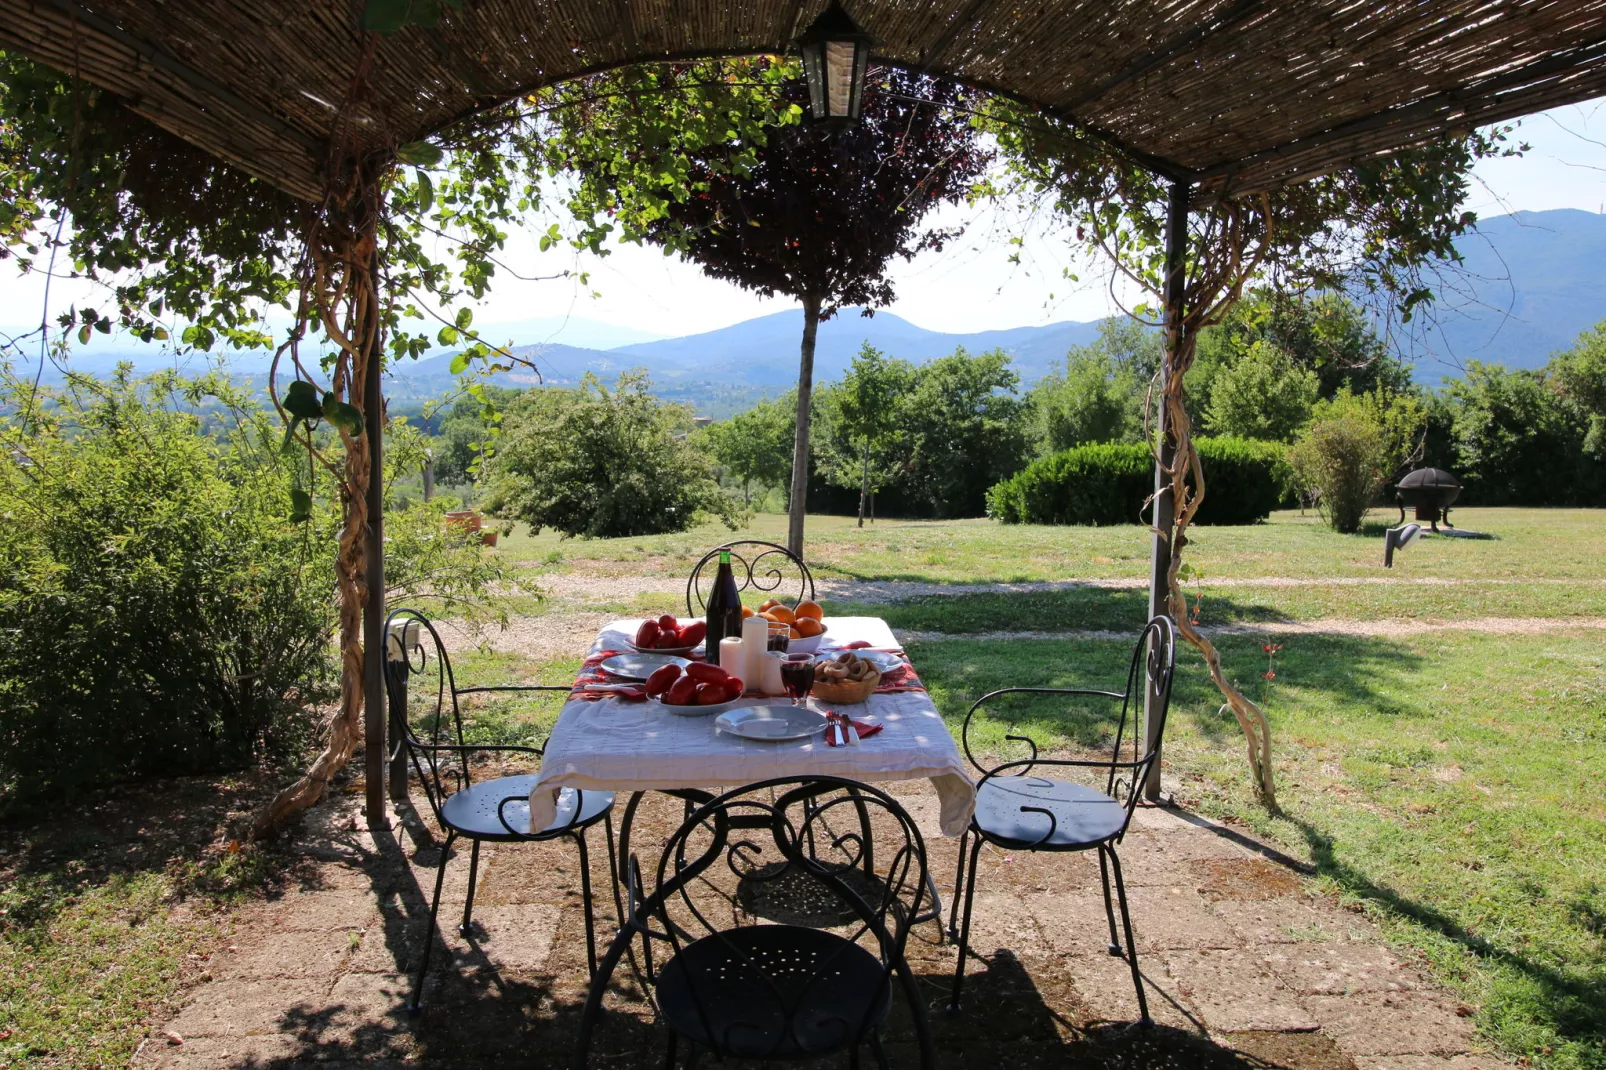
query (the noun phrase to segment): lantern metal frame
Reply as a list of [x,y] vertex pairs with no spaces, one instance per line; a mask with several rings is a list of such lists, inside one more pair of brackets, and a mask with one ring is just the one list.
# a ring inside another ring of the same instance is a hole
[[[809,115],[814,122],[840,127],[858,121],[862,111],[864,86],[870,53],[881,41],[862,29],[837,0],[833,1],[794,41],[794,47],[800,52],[808,85],[810,102]],[[852,47],[848,78],[848,92],[841,111],[832,110],[832,45]]]

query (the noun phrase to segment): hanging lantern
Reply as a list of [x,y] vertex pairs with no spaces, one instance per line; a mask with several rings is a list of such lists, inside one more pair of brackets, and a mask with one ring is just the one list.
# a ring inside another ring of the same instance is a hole
[[802,55],[810,96],[810,109],[813,120],[840,125],[856,122],[860,115],[867,64],[871,49],[880,42],[860,28],[836,0],[795,41]]

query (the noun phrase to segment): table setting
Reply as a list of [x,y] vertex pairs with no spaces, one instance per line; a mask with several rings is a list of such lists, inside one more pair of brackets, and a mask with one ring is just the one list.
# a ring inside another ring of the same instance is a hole
[[[556,790],[565,787],[621,792],[688,790],[740,785],[784,775],[834,775],[868,782],[929,778],[940,797],[942,834],[957,837],[967,826],[976,800],[967,765],[902,646],[885,621],[876,617],[825,617],[816,605],[804,602],[784,615],[744,608],[739,627],[709,637],[705,621],[615,620],[599,630],[551,736],[529,801],[534,822],[554,809]],[[709,659],[709,639],[715,639],[716,659]]]

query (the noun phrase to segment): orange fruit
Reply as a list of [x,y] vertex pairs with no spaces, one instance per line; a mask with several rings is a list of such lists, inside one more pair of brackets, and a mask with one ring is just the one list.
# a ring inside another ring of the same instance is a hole
[[777,604],[770,608],[765,615],[776,621],[781,623],[792,624],[795,620],[795,615],[791,609],[782,604]]
[[805,638],[804,634],[801,631],[795,624],[790,629],[790,639],[800,639]]
[[800,619],[809,618],[819,621],[823,619],[823,608],[816,602],[805,600],[797,605],[794,611],[795,616]]
[[754,617],[756,614],[754,609],[747,606],[742,606],[742,616],[744,619]]
[[762,618],[773,623],[783,623],[770,611],[763,611],[757,614],[757,615]]
[[799,616],[793,627],[793,632],[802,638],[810,638],[821,634],[823,630],[823,624],[816,618]]
[[767,599],[762,602],[758,608],[759,613],[763,613],[782,604],[774,599]]

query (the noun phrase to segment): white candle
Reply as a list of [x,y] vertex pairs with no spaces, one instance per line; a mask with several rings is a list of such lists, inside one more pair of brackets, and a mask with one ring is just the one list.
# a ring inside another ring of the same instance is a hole
[[731,675],[742,677],[745,684],[745,649],[744,640],[739,637],[727,637],[722,639],[718,645],[718,665]]
[[745,664],[743,670],[740,674],[749,686],[756,689],[761,687],[764,673],[764,656],[767,644],[767,627],[769,622],[764,617],[754,616],[743,619],[742,625],[742,639],[744,646]]

